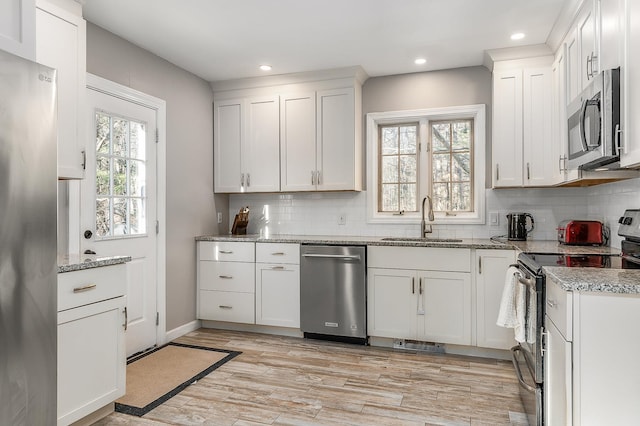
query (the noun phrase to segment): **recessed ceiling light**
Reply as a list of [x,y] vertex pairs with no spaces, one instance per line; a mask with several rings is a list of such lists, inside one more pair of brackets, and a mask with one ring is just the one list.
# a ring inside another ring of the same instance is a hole
[[526,34],[519,32],[517,33],[512,34],[510,38],[513,40],[520,40],[524,38]]
[[272,66],[268,65],[260,65],[261,66],[259,68],[263,71],[268,71],[272,70]]
[[428,61],[424,58],[418,58],[413,62],[417,65],[422,65],[426,63]]

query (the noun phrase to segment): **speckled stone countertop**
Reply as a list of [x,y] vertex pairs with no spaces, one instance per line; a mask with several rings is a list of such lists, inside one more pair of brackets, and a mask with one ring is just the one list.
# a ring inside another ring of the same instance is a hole
[[590,268],[546,267],[545,267],[544,269],[548,278],[559,284],[562,289],[566,291],[591,292],[600,292],[626,294],[640,294],[640,270],[634,269],[612,269]]
[[131,256],[125,256],[101,257],[94,255],[68,255],[66,256],[58,256],[58,273],[63,273],[100,267],[119,264],[131,261]]
[[256,234],[248,235],[233,235],[201,236],[195,237],[196,241],[222,241],[245,242],[270,243],[289,243],[312,244],[341,245],[395,246],[420,247],[457,248],[507,249],[514,249],[511,246],[500,241],[494,242],[488,239],[455,239],[455,241],[438,241],[437,236],[430,239],[422,240],[409,237],[406,240],[399,236],[397,241],[387,241],[383,240],[390,237],[361,236],[320,236],[298,235],[281,235],[263,236]]
[[619,255],[621,250],[607,246],[581,246],[560,244],[556,241],[544,240],[546,241],[507,241],[507,243],[522,252],[527,253],[569,254],[608,254]]

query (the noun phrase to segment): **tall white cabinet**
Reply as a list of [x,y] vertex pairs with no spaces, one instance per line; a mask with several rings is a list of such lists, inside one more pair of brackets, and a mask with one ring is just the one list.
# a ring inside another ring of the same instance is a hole
[[84,177],[85,161],[85,142],[86,134],[84,125],[86,80],[86,23],[83,18],[80,4],[69,0],[67,8],[62,8],[58,5],[44,0],[36,0],[36,61],[43,64],[57,69],[58,125],[58,179],[80,179]]

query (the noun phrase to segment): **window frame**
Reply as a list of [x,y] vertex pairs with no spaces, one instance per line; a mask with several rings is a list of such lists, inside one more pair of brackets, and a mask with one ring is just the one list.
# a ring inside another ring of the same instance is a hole
[[485,104],[448,107],[372,113],[366,115],[367,176],[367,223],[406,224],[420,223],[421,212],[383,213],[378,211],[379,199],[379,127],[383,125],[400,124],[414,122],[418,122],[418,186],[419,204],[424,197],[429,194],[432,179],[430,159],[430,122],[465,119],[473,119],[474,137],[472,155],[472,165],[474,172],[474,180],[472,186],[474,197],[472,212],[458,212],[454,215],[443,212],[435,212],[435,220],[432,224],[485,224],[485,218],[486,119]]

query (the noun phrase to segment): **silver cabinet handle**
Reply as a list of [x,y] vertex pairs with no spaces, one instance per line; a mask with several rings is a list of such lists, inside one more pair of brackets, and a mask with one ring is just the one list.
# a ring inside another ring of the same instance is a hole
[[321,184],[321,173],[320,171],[316,171],[316,184],[319,185]]
[[222,309],[232,309],[232,306],[228,305],[219,305],[219,308]]
[[271,253],[271,255],[276,256],[282,256],[286,254],[283,252],[273,252],[275,253]]
[[312,170],[311,173],[311,185],[315,185],[315,171]]
[[499,168],[499,164],[496,164],[496,181],[499,181],[500,179]]
[[479,256],[478,260],[479,266],[478,264],[479,268],[478,270],[479,274],[482,274],[482,258],[483,257]]
[[224,254],[233,254],[233,251],[231,251],[219,250],[219,253]]
[[615,129],[615,139],[614,137],[615,142],[614,144],[616,151],[616,155],[620,155],[622,150],[621,139],[621,135],[622,131],[620,127],[620,124],[616,124]]
[[270,268],[273,270],[283,270],[286,268],[283,266],[274,266]]
[[247,173],[246,176],[246,186],[249,187],[250,187],[250,173]]
[[124,331],[127,331],[128,325],[128,311],[126,305],[124,308],[124,322],[123,327],[124,325]]
[[412,277],[412,294],[415,294],[415,277]]
[[77,287],[73,289],[73,293],[79,293],[95,289],[98,286],[95,284],[89,284],[81,287]]
[[224,279],[233,279],[233,276],[223,275],[219,275],[219,278]]
[[245,180],[245,175],[243,172],[241,175],[241,188],[245,187],[244,186]]
[[419,294],[421,295],[423,294],[422,281],[422,277],[420,277],[419,280]]
[[530,180],[530,164],[531,163],[527,162],[527,180]]

